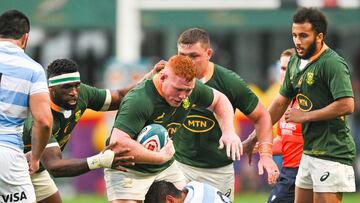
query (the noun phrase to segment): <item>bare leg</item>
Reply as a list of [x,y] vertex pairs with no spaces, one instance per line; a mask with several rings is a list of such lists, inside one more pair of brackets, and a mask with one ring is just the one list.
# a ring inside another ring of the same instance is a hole
[[314,195],[314,203],[341,203],[342,201],[342,193],[319,193],[315,192]]
[[62,203],[62,201],[58,190],[57,192],[50,196],[40,201],[37,202],[39,203]]
[[294,203],[312,203],[313,201],[313,191],[312,189],[308,189],[300,188],[296,186],[295,189],[295,199]]

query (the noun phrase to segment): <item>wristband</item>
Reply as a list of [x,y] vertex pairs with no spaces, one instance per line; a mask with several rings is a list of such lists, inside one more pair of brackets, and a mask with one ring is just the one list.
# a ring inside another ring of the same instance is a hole
[[104,152],[100,152],[99,154],[87,158],[87,163],[90,170],[92,170],[100,168],[111,168],[112,164],[115,154],[112,150],[105,150]]
[[272,156],[272,145],[274,145],[270,142],[261,142],[263,143],[259,143],[259,151],[258,149],[260,156],[266,155],[267,156]]

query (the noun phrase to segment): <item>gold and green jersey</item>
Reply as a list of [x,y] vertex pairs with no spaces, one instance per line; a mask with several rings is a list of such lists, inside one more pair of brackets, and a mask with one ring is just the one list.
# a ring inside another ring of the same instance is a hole
[[[151,78],[139,84],[128,93],[123,100],[115,120],[114,127],[123,131],[129,135],[132,139],[136,140],[138,135],[144,126],[151,124],[156,123],[165,127],[168,131],[171,138],[182,125],[192,106],[194,105],[206,108],[211,105],[214,97],[212,89],[206,86],[199,81],[197,81],[191,95],[185,99],[179,107],[171,107],[166,101],[158,92]],[[153,173],[161,171],[170,166],[173,161],[173,159],[162,165],[141,164],[137,164],[133,167],[128,167],[137,171],[149,173]]]
[[[350,78],[349,70],[347,65],[343,58],[339,56],[336,52],[329,48],[316,59],[308,64],[301,71],[299,68],[301,61],[299,57],[293,56],[289,62],[284,82],[280,90],[280,94],[290,99],[296,97],[301,110],[307,112],[321,109],[329,105],[333,102],[340,98],[349,97],[353,97],[353,93]],[[338,162],[349,165],[353,165],[355,158],[355,145],[345,116],[335,118],[326,120],[309,122],[302,123],[303,134],[304,138],[304,154],[319,158]]]
[[[220,136],[222,136],[222,132],[218,123],[213,113],[206,109],[195,106],[191,111],[183,123],[183,127],[173,136],[174,145],[176,150],[175,159],[180,162],[191,166],[203,168],[216,168],[225,166],[232,163],[232,160],[227,157],[225,149],[221,150],[218,149]],[[234,109],[238,109],[246,115],[250,114],[256,107],[258,103],[258,97],[249,89],[247,85],[241,77],[232,71],[218,65],[215,65],[214,72],[211,78],[205,84],[225,94],[230,101]]]
[[[59,146],[63,152],[63,150],[70,139],[72,131],[87,108],[97,111],[101,110],[105,103],[107,94],[110,94],[104,89],[100,89],[86,85],[87,84],[81,84],[80,87],[79,97],[76,106],[74,110],[65,110],[58,106],[52,103],[51,108],[53,117],[53,121],[52,134],[49,141],[48,145]],[[33,122],[33,117],[29,116],[26,120],[24,124],[23,137],[23,141],[25,146],[24,151],[25,153],[31,150],[31,137]],[[90,137],[83,137],[90,140]]]

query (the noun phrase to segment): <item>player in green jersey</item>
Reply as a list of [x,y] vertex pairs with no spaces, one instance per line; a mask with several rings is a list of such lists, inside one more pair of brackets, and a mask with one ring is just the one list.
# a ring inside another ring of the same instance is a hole
[[105,179],[107,187],[108,200],[113,203],[126,202],[136,202],[140,203],[144,199],[148,189],[153,182],[159,180],[166,180],[175,184],[177,187],[182,188],[185,184],[185,178],[172,158],[174,151],[171,141],[162,149],[170,152],[166,164],[159,164],[160,159],[156,156],[156,152],[153,152],[145,148],[136,141],[137,136],[143,127],[152,123],[157,123],[162,125],[168,129],[170,136],[174,135],[179,129],[186,118],[192,107],[197,106],[201,108],[207,108],[215,113],[221,129],[222,135],[219,141],[221,150],[225,146],[224,151],[231,160],[239,160],[242,153],[242,147],[240,139],[235,132],[233,124],[234,113],[231,104],[224,94],[203,84],[194,78],[196,74],[194,64],[190,58],[185,56],[177,55],[170,58],[161,72],[152,79],[143,82],[129,92],[122,102],[115,121],[110,141],[117,141],[119,147],[124,146],[129,147],[133,153],[136,162],[147,162],[152,161],[152,164],[137,164],[133,167],[129,168],[128,172],[117,171],[112,169],[105,169]]
[[[71,137],[71,133],[87,108],[97,111],[106,111],[118,109],[121,100],[131,87],[112,91],[105,89],[100,89],[81,83],[78,65],[73,61],[66,59],[59,59],[52,62],[48,67],[47,74],[49,82],[49,87],[53,120],[52,135],[41,159],[43,165],[38,172],[31,176],[35,190],[37,201],[41,203],[53,203],[62,202],[57,188],[49,173],[55,177],[66,177],[79,175],[94,169],[110,167],[125,170],[120,165],[128,164],[132,165],[133,157],[124,154],[130,150],[126,148],[118,150],[115,154],[112,150],[113,143],[102,152],[92,157],[80,159],[62,159],[62,152]],[[24,125],[23,138],[26,152],[31,150],[31,136],[33,117],[28,117]]]
[[[293,15],[292,33],[296,54],[290,59],[284,82],[280,90],[280,94],[274,101],[269,109],[273,124],[277,122],[285,111],[285,120],[289,122],[302,123],[304,142],[304,150],[296,179],[295,198],[295,203],[307,203],[311,202],[320,203],[336,203],[342,201],[342,192],[355,192],[355,180],[353,167],[355,156],[355,145],[347,123],[346,115],[351,114],[354,110],[354,101],[348,66],[343,58],[325,44],[324,40],[327,30],[327,21],[322,12],[313,8],[301,8]],[[297,101],[301,110],[294,108],[286,109],[294,97]]]
[[[195,107],[191,111],[184,123],[182,128],[177,132],[173,139],[176,151],[175,158],[188,181],[197,181],[207,183],[219,189],[233,200],[234,198],[234,176],[233,161],[227,157],[225,152],[218,149],[218,142],[222,135],[220,127],[212,112],[206,109]],[[248,87],[242,78],[234,72],[214,63],[210,61],[213,53],[210,43],[210,38],[205,30],[197,28],[192,28],[183,32],[178,39],[178,54],[188,56],[192,59],[196,67],[196,77],[205,84],[221,92],[227,96],[232,105],[232,110],[238,109],[246,115],[254,124],[259,137],[260,142],[268,146],[272,141],[272,132],[270,116],[257,97]],[[268,179],[269,183],[274,183],[279,173],[272,173],[278,170],[276,165],[272,159],[271,150],[266,150],[261,152],[259,163],[259,174],[263,174],[263,168],[268,172]],[[163,66],[164,61],[157,63],[157,66]]]

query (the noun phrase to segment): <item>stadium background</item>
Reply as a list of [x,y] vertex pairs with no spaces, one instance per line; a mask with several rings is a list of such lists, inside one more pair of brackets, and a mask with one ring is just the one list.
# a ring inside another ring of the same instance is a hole
[[[356,111],[351,117],[351,127],[357,146],[357,162],[355,166],[358,190],[360,185],[360,81],[360,0],[203,0],[108,0],[104,1],[82,0],[0,0],[0,12],[13,8],[20,10],[30,17],[32,25],[27,52],[45,67],[53,60],[59,58],[70,58],[79,63],[82,81],[99,87],[114,88],[124,86],[136,80],[155,63],[176,53],[176,41],[179,34],[185,29],[191,27],[205,28],[210,34],[215,54],[212,61],[230,68],[241,75],[251,86],[251,87],[267,107],[277,93],[278,87],[279,69],[277,60],[281,51],[293,46],[291,35],[291,17],[297,6],[314,6],[322,8],[329,20],[329,30],[326,39],[327,44],[343,56],[349,64],[352,74],[353,87],[356,97]],[[88,111],[76,129],[65,153],[65,157],[83,157],[88,156],[102,149],[112,123],[114,112],[103,114]],[[75,197],[74,202],[81,202],[82,194],[97,194],[89,200],[84,197],[86,202],[95,202],[98,196],[99,202],[104,202],[104,184],[101,169],[75,178],[58,178],[56,181],[64,198],[69,202]],[[256,164],[248,165],[244,156],[241,161],[235,162],[236,178],[236,191],[238,195],[250,193],[249,199],[239,199],[243,202],[252,202],[265,201],[266,195],[270,188],[266,183],[265,178],[257,175]],[[254,127],[241,113],[237,113],[235,124],[240,135],[244,140]],[[359,196],[347,195],[344,202],[351,202],[351,198],[359,200]],[[275,157],[276,161],[281,164],[281,157]]]

